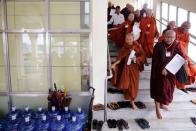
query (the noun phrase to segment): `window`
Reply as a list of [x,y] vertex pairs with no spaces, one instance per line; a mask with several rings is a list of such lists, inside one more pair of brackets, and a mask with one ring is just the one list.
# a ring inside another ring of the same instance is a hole
[[7,1],[7,9],[8,29],[41,29],[45,28],[45,2],[43,1],[29,1],[13,0],[9,0],[11,1]]
[[13,91],[16,92],[29,92],[27,91],[47,92],[48,90],[48,61],[47,62],[48,54],[48,47],[45,42],[45,35],[41,34],[34,34],[25,33],[21,34],[10,34],[8,35],[9,47],[10,53],[9,51],[10,61],[11,71]]
[[162,3],[162,18],[165,18],[163,19],[168,20],[168,4],[166,3]]
[[50,22],[51,29],[74,29],[89,28],[89,11],[90,9],[89,2],[81,1],[77,0],[79,1],[68,2],[70,1],[63,1],[51,0],[50,5],[50,18],[51,24]]
[[170,5],[169,6],[169,21],[176,21],[176,16],[177,10],[176,6]]
[[88,35],[72,34],[52,34],[51,36],[51,40],[52,66],[52,76],[53,82],[56,82],[59,86],[59,87],[63,89],[65,87],[69,89],[69,91],[81,91],[81,88],[85,88],[87,86],[88,74]]
[[179,26],[185,21],[187,21],[188,11],[181,8],[179,8],[178,11],[178,26]]
[[195,36],[196,36],[196,29],[195,31],[196,27],[196,23],[195,25],[196,17],[196,13],[194,13],[190,12],[190,19],[189,19],[191,24],[190,33]]
[[2,35],[0,32],[0,92],[6,92],[7,88],[6,90],[6,83],[5,72],[5,68],[4,60],[3,56],[4,58],[3,53],[3,46]]
[[[87,0],[37,0],[5,0],[5,5],[1,6],[1,1],[0,6],[0,24],[2,24],[2,18],[1,14],[5,14],[5,11],[8,11],[4,19],[7,19],[8,31],[3,29],[1,31],[7,35],[3,37],[0,31],[0,106],[0,115],[7,107],[7,96],[4,97],[1,93],[7,94],[7,83],[6,78],[11,77],[11,87],[8,87],[13,91],[8,93],[12,99],[13,104],[20,108],[22,108],[29,105],[31,107],[40,106],[47,107],[47,100],[45,95],[53,82],[57,84],[58,88],[62,88],[66,87],[68,91],[83,91],[88,89],[89,73],[89,45],[90,23],[90,2]],[[5,67],[4,58],[10,62],[8,69],[10,69],[10,74],[5,74]],[[6,49],[2,46],[8,44],[9,50],[9,55],[7,59],[4,55],[4,52],[8,53]],[[7,37],[5,43],[1,40]],[[5,10],[1,9],[4,6]],[[30,96],[26,96],[27,93]],[[16,95],[18,93],[21,95]]]
[[138,3],[138,9],[142,9],[144,4],[147,3],[148,4],[148,8],[152,9],[153,7],[153,1],[151,0],[139,0]]

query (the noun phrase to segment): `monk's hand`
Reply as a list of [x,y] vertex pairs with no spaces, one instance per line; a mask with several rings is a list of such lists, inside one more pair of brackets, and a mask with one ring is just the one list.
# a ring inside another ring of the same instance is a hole
[[112,64],[111,66],[111,70],[112,68],[114,71],[116,64]]
[[134,63],[136,63],[136,57],[134,57],[133,60]]
[[165,77],[168,73],[166,69],[163,69],[162,71],[162,75],[165,75]]

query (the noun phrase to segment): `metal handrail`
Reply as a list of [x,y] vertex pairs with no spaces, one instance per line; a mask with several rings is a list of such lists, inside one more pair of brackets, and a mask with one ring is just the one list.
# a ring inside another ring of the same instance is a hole
[[105,81],[104,96],[104,122],[108,121],[107,120],[107,91],[108,83],[107,83],[109,79],[111,79],[113,75],[112,72],[111,65],[111,61],[109,49],[109,44],[107,44],[107,54],[108,62],[109,68],[108,66],[109,70],[109,75],[107,75]]

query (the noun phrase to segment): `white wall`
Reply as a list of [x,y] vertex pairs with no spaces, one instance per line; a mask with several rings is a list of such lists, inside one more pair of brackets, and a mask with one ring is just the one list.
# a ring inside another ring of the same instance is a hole
[[91,86],[92,86],[96,89],[95,91],[95,95],[94,104],[100,103],[103,104],[104,102],[104,84],[107,73],[106,74],[107,68],[107,0],[92,0],[92,31],[91,38],[92,38],[91,42],[92,54],[91,73],[91,79],[92,77]]
[[109,0],[107,1],[111,1],[114,5],[115,6],[119,5],[121,8],[122,10],[126,5],[128,3],[129,3],[133,5],[135,9],[136,7],[137,9],[137,0]]
[[160,1],[158,2],[162,1],[170,4],[176,5],[187,10],[194,12],[196,12],[196,0],[153,0],[156,1]]

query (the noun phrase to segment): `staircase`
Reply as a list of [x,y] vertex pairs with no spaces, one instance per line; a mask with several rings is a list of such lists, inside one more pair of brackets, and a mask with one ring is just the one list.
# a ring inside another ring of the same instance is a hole
[[[173,102],[171,103],[169,107],[169,111],[160,110],[163,118],[164,119],[160,120],[156,118],[154,101],[151,99],[150,94],[150,72],[151,66],[147,66],[144,71],[140,73],[140,78],[138,96],[136,100],[136,101],[140,101],[144,102],[147,108],[145,109],[138,109],[134,110],[130,108],[126,108],[115,110],[111,110],[107,108],[107,118],[110,119],[120,119],[122,118],[128,122],[130,127],[129,131],[142,131],[143,129],[140,128],[134,120],[136,118],[144,118],[149,121],[150,125],[150,129],[146,129],[144,130],[154,131],[196,131],[196,125],[194,125],[190,119],[190,117],[196,117],[196,105],[193,104],[189,101],[192,99],[196,99],[196,93],[191,93],[187,94],[181,91],[182,90],[175,89]],[[122,94],[113,94],[107,93],[107,99],[108,103],[113,102],[121,101],[124,100],[124,99]],[[110,54],[112,63],[115,60],[119,50],[115,47],[114,43],[110,42],[109,41]],[[93,114],[94,119],[103,120],[103,117],[104,111],[94,111]],[[102,128],[102,131],[118,131],[118,129],[116,128],[109,129],[106,122],[105,122]],[[109,87],[116,88],[112,86],[109,81],[108,83],[108,87]],[[194,87],[196,86],[194,85],[190,85]]]

